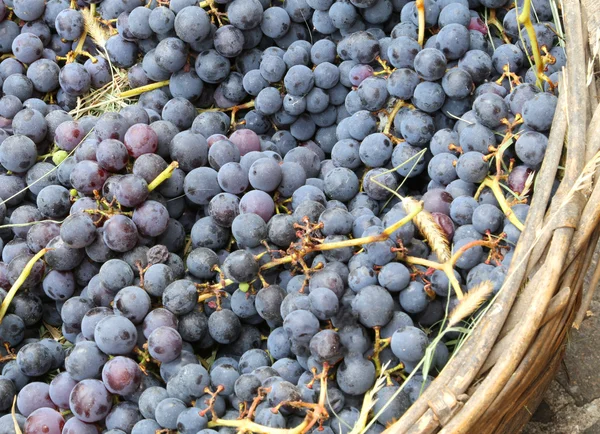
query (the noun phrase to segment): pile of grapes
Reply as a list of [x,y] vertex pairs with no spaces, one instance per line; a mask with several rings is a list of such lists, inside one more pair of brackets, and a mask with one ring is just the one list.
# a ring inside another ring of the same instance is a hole
[[400,417],[449,360],[467,323],[501,288],[524,223],[536,175],[544,157],[555,108],[561,71],[566,61],[558,10],[551,0],[194,0],[0,0],[0,303],[0,434],[282,433],[380,433]]

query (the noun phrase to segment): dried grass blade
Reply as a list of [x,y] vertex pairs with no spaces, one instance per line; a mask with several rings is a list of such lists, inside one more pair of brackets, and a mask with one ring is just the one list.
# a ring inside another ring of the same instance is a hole
[[473,288],[468,292],[450,314],[448,327],[451,327],[473,314],[489,297],[492,294],[493,286],[492,282],[486,280]]
[[[450,259],[451,255],[449,244],[447,239],[444,233],[440,227],[435,221],[430,213],[424,210],[423,210],[414,217],[413,221],[419,230],[427,240],[429,245],[436,254],[439,261],[443,263],[448,261]],[[419,205],[418,201],[410,197],[402,198],[402,204],[405,211],[409,214],[413,212]]]

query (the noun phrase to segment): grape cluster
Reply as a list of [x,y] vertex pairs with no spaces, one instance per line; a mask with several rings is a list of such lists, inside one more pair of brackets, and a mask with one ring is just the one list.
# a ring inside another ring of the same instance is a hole
[[[533,182],[543,160],[557,102],[558,84],[566,57],[548,0],[533,0],[534,41],[524,29],[519,14],[528,7],[503,0],[205,0],[0,0],[0,303],[0,433],[15,433],[15,422],[24,433],[72,434],[229,433],[300,427],[297,432],[345,434],[353,430],[377,434],[399,418],[445,365],[457,341],[445,328],[448,314],[468,296],[489,300],[501,289],[527,215]],[[376,401],[369,417],[361,417],[362,401],[373,391]],[[113,96],[114,85],[126,82],[129,91]],[[428,347],[433,347],[427,369],[421,364]]]

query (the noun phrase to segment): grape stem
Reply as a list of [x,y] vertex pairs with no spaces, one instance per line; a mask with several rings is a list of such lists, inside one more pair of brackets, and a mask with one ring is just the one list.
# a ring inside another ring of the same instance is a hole
[[531,0],[524,0],[522,11],[518,16],[518,22],[525,27],[529,38],[536,68],[536,85],[543,91],[542,80],[549,81],[548,77],[544,74],[544,63],[542,59],[535,29],[531,20]]
[[213,419],[219,419],[214,408],[215,403],[219,393],[221,393],[224,389],[224,385],[218,385],[214,393],[208,386],[203,390],[207,394],[211,396],[206,403],[207,407],[199,412],[199,415],[204,416],[210,411],[211,415]]
[[380,328],[381,327],[377,326],[373,328],[375,332],[374,347],[373,354],[371,359],[375,366],[376,371],[376,375],[379,376],[382,371],[382,367],[380,359],[380,354],[383,350],[389,346],[391,342],[391,338],[381,339],[380,334]]
[[303,422],[291,429],[274,428],[261,425],[247,418],[234,420],[214,419],[208,423],[208,428],[221,427],[225,426],[235,428],[240,432],[250,432],[256,434],[300,434],[309,431],[316,423],[329,417],[326,407],[327,401],[327,379],[330,366],[328,363],[323,363],[323,371],[314,377],[320,381],[320,390],[318,402],[311,405]]
[[204,8],[208,7],[209,9],[208,13],[214,17],[215,17],[219,25],[219,27],[223,26],[223,23],[221,17],[223,16],[227,16],[227,14],[225,13],[220,12],[215,5],[215,1],[213,0],[206,0],[199,3],[199,7]]
[[490,23],[492,25],[499,31],[501,35],[503,40],[506,44],[510,44],[511,43],[507,36],[503,26],[498,19],[496,13],[496,9],[491,9],[489,10],[489,14],[487,17],[487,23],[489,27]]
[[124,99],[129,98],[140,95],[143,93],[157,89],[162,88],[160,87],[168,86],[171,81],[168,80],[153,83],[123,92],[119,93],[119,98]]
[[426,22],[425,19],[425,7],[424,0],[417,0],[415,5],[417,10],[418,18],[418,44],[422,47],[424,43]]
[[402,107],[404,107],[408,105],[404,100],[398,100],[395,104],[392,111],[390,113],[383,131],[383,134],[389,136],[390,134],[391,127],[393,123],[396,116]]
[[454,273],[454,268],[459,258],[468,250],[477,246],[487,247],[493,250],[493,249],[497,248],[502,239],[501,237],[495,240],[490,238],[486,240],[475,240],[466,244],[453,253],[453,254],[448,261],[441,263],[422,258],[410,256],[406,256],[401,253],[398,254],[398,259],[413,265],[419,265],[433,269],[443,271],[446,275],[458,299],[461,300],[464,296],[459,282]]
[[7,346],[9,345],[5,343],[4,347],[5,346],[6,347],[8,354],[5,356],[0,357],[0,363],[4,363],[9,361],[11,360],[15,360],[17,357],[13,350],[12,350]]
[[[508,148],[514,135],[510,132],[514,124],[507,124],[509,129],[509,130],[502,142],[494,152],[489,155],[495,157],[496,172],[493,177],[489,176],[484,179],[480,185],[474,197],[477,200],[485,187],[490,188],[500,207],[510,222],[522,232],[525,226],[521,223],[512,210],[506,199],[503,191],[500,182],[505,177],[502,165],[504,151]],[[515,123],[520,122],[520,118],[515,119]]]
[[0,325],[4,317],[11,302],[20,288],[29,276],[36,262],[42,258],[47,252],[54,249],[44,248],[31,258],[25,266],[17,279],[10,289],[4,300],[0,306]]
[[151,192],[158,187],[161,183],[165,181],[171,177],[175,169],[179,167],[178,162],[174,160],[170,165],[157,176],[148,186],[148,191]]
[[[259,273],[278,266],[288,264],[299,264],[303,269],[304,274],[308,276],[311,269],[307,267],[303,259],[307,254],[317,251],[325,251],[348,247],[355,247],[372,243],[386,240],[398,229],[411,221],[418,213],[422,211],[422,205],[419,205],[404,218],[386,228],[382,233],[370,236],[336,242],[313,244],[314,238],[307,236],[301,236],[302,240],[298,243],[292,244],[284,257],[274,259],[264,264],[260,268]],[[214,284],[200,284],[196,287],[214,291],[225,287],[234,282],[229,279],[222,278]]]
[[499,183],[500,179],[496,176],[497,177],[487,177],[481,184],[478,190],[477,198],[482,189],[486,187],[490,188],[495,197],[499,204],[502,210],[508,219],[519,231],[523,231],[524,227],[523,223],[521,223],[512,210],[510,206],[506,200],[504,193]]

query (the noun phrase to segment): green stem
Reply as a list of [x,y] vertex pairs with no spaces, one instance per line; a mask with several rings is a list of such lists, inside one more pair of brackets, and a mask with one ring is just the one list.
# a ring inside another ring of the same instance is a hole
[[518,22],[524,26],[529,37],[536,68],[536,85],[543,90],[542,80],[545,76],[544,73],[544,64],[541,56],[536,34],[535,29],[531,20],[531,0],[525,0],[523,6],[522,10],[518,17]]
[[120,93],[119,97],[122,99],[128,98],[140,95],[143,93],[163,87],[169,85],[170,80],[161,81],[143,86]]
[[178,161],[173,161],[170,165],[153,180],[148,186],[148,191],[151,192],[158,187],[161,183],[165,181],[171,177],[174,170],[178,167]]
[[28,261],[18,278],[12,286],[9,291],[4,300],[0,306],[0,325],[4,317],[12,300],[31,272],[36,262],[44,256],[48,251],[53,249],[46,248],[41,250]]

